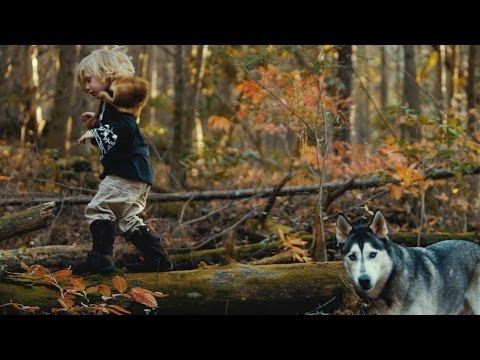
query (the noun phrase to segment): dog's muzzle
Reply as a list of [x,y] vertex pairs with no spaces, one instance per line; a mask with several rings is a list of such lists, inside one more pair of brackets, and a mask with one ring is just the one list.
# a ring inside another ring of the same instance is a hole
[[369,276],[364,274],[365,275],[361,275],[358,279],[358,282],[362,290],[367,291],[371,289],[372,287],[371,280]]

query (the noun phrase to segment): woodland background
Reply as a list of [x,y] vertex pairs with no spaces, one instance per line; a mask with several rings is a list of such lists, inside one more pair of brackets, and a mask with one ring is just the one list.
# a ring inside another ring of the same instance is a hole
[[[413,234],[443,231],[460,232],[479,230],[478,181],[474,174],[479,171],[479,141],[478,104],[479,50],[477,45],[126,45],[138,75],[148,79],[151,85],[150,100],[141,115],[139,124],[150,149],[155,178],[152,193],[185,193],[187,201],[149,200],[143,216],[161,235],[166,246],[173,253],[193,249],[225,247],[282,238],[296,249],[289,262],[305,262],[327,257],[315,251],[315,245],[333,238],[337,213],[344,212],[353,222],[366,221],[372,209],[382,209],[392,232],[407,231]],[[98,152],[93,146],[77,145],[76,141],[85,130],[78,116],[83,112],[96,110],[98,101],[81,92],[73,79],[75,63],[101,45],[0,45],[0,216],[16,212],[47,199],[55,199],[58,209],[49,228],[0,242],[0,249],[90,243],[90,234],[82,213],[87,202],[82,196],[92,196],[98,187],[101,168]],[[273,196],[235,196],[232,190],[273,188]],[[209,200],[200,200],[189,193],[215,191]],[[304,191],[288,192],[294,186],[311,187]],[[307,245],[305,234],[313,234],[312,246]],[[328,257],[334,259],[333,247]]]

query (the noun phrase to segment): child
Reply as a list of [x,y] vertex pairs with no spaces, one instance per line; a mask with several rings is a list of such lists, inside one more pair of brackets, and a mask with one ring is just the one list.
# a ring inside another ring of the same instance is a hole
[[153,179],[153,174],[149,159],[149,150],[141,134],[136,121],[147,100],[149,85],[147,81],[135,76],[133,64],[122,48],[117,46],[110,49],[98,49],[87,56],[76,66],[75,76],[79,85],[83,91],[101,100],[97,113],[86,112],[81,115],[81,119],[89,129],[78,140],[79,145],[88,141],[98,146],[101,160],[104,170],[100,177],[102,179],[98,191],[85,210],[85,215],[89,224],[93,242],[92,250],[84,260],[77,261],[71,264],[74,273],[95,272],[109,273],[115,269],[112,255],[116,224],[127,240],[131,242],[144,254],[144,262],[135,270],[150,271],[169,271],[173,269],[173,263],[160,242],[160,238],[149,229],[138,215],[144,210],[147,198]]

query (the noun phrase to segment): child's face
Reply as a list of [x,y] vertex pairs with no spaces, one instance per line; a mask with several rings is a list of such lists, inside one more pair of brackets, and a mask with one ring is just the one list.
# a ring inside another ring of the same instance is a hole
[[101,91],[105,91],[108,87],[109,85],[109,81],[105,81],[103,82],[99,79],[87,71],[83,72],[85,84],[85,91],[89,93],[91,95],[96,97]]

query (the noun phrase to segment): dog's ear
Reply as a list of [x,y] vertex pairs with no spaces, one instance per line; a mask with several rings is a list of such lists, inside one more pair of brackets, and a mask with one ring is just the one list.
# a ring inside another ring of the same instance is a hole
[[388,234],[388,230],[386,221],[381,211],[377,210],[374,214],[374,215],[369,225],[369,227],[374,234],[380,238],[387,238]]
[[345,243],[352,229],[352,227],[346,218],[341,214],[338,215],[336,226],[336,233],[337,243],[341,245]]

